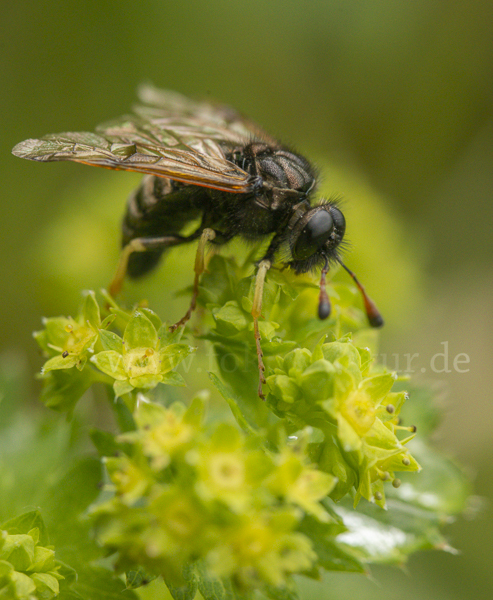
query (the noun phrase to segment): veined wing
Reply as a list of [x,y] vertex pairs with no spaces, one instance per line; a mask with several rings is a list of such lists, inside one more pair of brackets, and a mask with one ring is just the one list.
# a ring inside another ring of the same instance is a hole
[[186,136],[180,137],[175,131],[171,140],[171,135],[161,130],[158,139],[152,132],[153,126],[146,121],[132,120],[120,120],[113,126],[105,126],[101,133],[79,132],[69,132],[57,134],[50,134],[39,139],[30,139],[20,143],[11,151],[18,157],[44,162],[65,160],[114,169],[135,171],[176,180],[182,182],[216,189],[229,192],[246,193],[254,190],[257,184],[256,179],[239,167],[225,158],[224,150],[217,142],[206,136],[200,140],[195,139],[194,146],[188,145]]
[[274,146],[278,146],[280,142],[270,136],[251,120],[229,106],[202,101],[196,101],[174,91],[158,89],[146,83],[138,88],[138,96],[142,104],[135,107],[135,112],[145,118],[158,122],[162,119],[168,126],[185,126],[193,129],[198,133],[205,127],[214,135],[214,139],[221,139],[234,143],[240,140],[246,143],[254,139],[260,139]]
[[252,139],[261,139],[277,146],[278,142],[269,137],[254,124],[229,107],[195,101],[175,92],[160,90],[150,86],[142,86],[139,90],[139,99],[145,104],[135,107],[135,115],[128,115],[98,126],[95,133],[83,132],[72,132],[47,135],[40,139],[27,140],[17,145],[13,151],[15,155],[27,159],[46,162],[67,160],[114,169],[129,170],[168,178],[182,182],[230,192],[245,193],[254,191],[259,181],[228,159],[235,150],[240,151]]

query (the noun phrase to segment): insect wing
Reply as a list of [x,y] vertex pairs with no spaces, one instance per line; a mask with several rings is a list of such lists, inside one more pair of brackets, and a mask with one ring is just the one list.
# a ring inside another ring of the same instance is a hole
[[267,134],[255,123],[234,109],[226,105],[195,101],[174,91],[162,90],[147,84],[138,87],[138,96],[143,105],[135,107],[135,111],[140,115],[150,119],[167,119],[170,125],[191,127],[199,136],[201,130],[207,130],[213,139],[247,143],[253,139],[260,139],[274,146],[278,146],[279,142]]
[[227,172],[237,166],[227,160],[225,151],[231,147],[241,142],[237,139],[235,143],[226,140],[214,130],[204,127],[200,129],[181,122],[179,123],[169,118],[152,119],[129,115],[111,121],[98,126],[96,131],[106,139],[116,144],[126,144],[130,143],[137,144],[142,148],[153,152],[167,150],[174,152],[180,150],[186,153],[198,153],[213,159],[217,159],[218,163],[211,163],[211,169],[217,169],[221,167]]
[[13,154],[19,157],[43,162],[68,160],[113,169],[134,171],[169,178],[186,183],[214,188],[219,190],[244,193],[255,189],[255,183],[250,175],[234,164],[219,156],[215,146],[213,152],[205,139],[201,149],[210,153],[208,154],[192,149],[162,147],[148,142],[144,144],[133,138],[130,130],[127,136],[110,135],[109,140],[106,136],[85,132],[71,132],[47,135],[40,139],[31,139],[20,143],[13,150]]
[[82,132],[70,132],[47,135],[40,139],[31,139],[20,143],[13,150],[13,154],[19,157],[43,162],[68,160],[106,168],[135,171],[229,192],[247,193],[254,190],[258,182],[237,165],[226,159],[226,152],[242,147],[257,135],[266,135],[231,108],[191,100],[179,94],[145,86],[140,89],[140,100],[148,104],[135,107],[136,114],[122,117],[99,126],[96,133]]

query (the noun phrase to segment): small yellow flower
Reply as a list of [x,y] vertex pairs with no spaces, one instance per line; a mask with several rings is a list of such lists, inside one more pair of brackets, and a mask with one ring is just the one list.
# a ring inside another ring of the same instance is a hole
[[364,392],[356,390],[350,393],[346,399],[341,403],[340,412],[350,424],[359,436],[362,436],[369,431],[375,420],[376,411],[372,399]]
[[151,463],[153,470],[158,470],[162,469],[168,465],[171,457],[176,451],[184,448],[192,439],[195,432],[193,427],[180,419],[171,411],[168,410],[162,421],[147,430],[142,438],[142,446],[144,454],[152,459]]

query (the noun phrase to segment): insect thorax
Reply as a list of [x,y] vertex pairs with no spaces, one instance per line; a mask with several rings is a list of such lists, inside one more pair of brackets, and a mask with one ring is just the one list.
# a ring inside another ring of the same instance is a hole
[[305,199],[314,187],[315,181],[314,169],[306,159],[282,147],[270,145],[259,141],[254,141],[243,147],[237,148],[227,157],[253,177],[259,178],[263,184],[250,194],[226,194],[218,192],[211,194],[216,197],[215,207],[221,207],[222,214],[226,217],[221,224],[220,229],[225,225],[229,232],[228,238],[238,235],[247,239],[255,239],[276,232],[287,224],[294,205]]
[[[275,147],[262,142],[253,142],[244,147],[241,167],[253,176],[261,176],[265,186],[279,189],[296,191],[302,194],[306,194],[314,188],[316,175],[311,164],[302,156],[282,147]],[[235,157],[238,161],[238,153]]]

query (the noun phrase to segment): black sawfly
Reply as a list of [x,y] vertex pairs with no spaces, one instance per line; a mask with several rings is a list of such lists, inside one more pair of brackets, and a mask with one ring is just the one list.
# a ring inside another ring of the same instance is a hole
[[[223,245],[237,236],[248,240],[260,240],[271,236],[267,250],[258,264],[252,310],[260,376],[259,395],[263,397],[264,370],[258,323],[266,274],[278,255],[288,256],[287,265],[297,273],[321,269],[318,315],[323,320],[330,315],[331,307],[325,284],[326,275],[331,264],[339,262],[350,275],[361,292],[370,325],[377,328],[383,325],[382,317],[356,277],[342,262],[340,251],[346,225],[343,213],[333,201],[322,199],[315,206],[311,205],[317,178],[315,170],[306,159],[280,143],[230,107],[192,100],[175,92],[143,86],[139,89],[140,104],[134,108],[134,113],[98,126],[95,133],[75,132],[52,134],[22,142],[13,149],[13,154],[22,158],[44,162],[68,160],[112,169],[136,171],[147,175],[129,198],[122,228],[122,251],[116,274],[109,289],[114,297],[121,289],[125,276],[137,278],[152,270],[167,248],[198,240],[193,292],[188,312],[173,328],[185,325],[196,306],[200,276],[204,270],[205,250],[208,243]],[[182,235],[183,230],[194,220],[201,223],[192,234]]]

